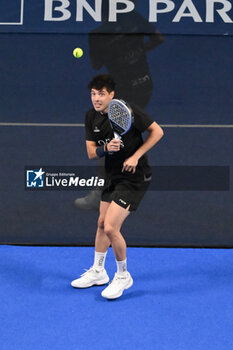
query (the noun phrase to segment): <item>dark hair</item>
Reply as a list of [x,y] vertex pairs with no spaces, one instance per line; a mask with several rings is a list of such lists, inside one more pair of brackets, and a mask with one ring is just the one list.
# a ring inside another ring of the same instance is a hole
[[106,74],[100,74],[96,76],[89,82],[88,87],[91,91],[92,88],[98,90],[102,90],[100,89],[106,88],[106,89],[109,93],[115,90],[115,83],[113,79],[110,75]]

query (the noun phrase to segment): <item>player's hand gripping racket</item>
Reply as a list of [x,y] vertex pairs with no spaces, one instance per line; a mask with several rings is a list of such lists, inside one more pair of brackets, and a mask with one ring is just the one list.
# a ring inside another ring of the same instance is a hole
[[131,107],[124,101],[122,100],[114,99],[109,103],[108,110],[108,117],[113,130],[115,139],[121,139],[121,135],[123,135],[128,132],[132,125],[133,121],[133,115]]

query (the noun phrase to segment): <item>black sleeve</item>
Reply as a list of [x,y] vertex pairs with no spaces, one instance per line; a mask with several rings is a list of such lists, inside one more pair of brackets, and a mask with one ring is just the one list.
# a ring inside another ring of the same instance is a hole
[[131,107],[133,110],[134,119],[133,126],[141,132],[144,132],[154,121],[146,112],[139,107],[131,104]]
[[156,27],[143,16],[140,14],[136,12],[133,13],[134,17],[134,24],[136,21],[137,25],[137,32],[139,33],[148,34],[152,34],[156,31]]
[[[89,55],[93,69],[99,69],[102,67],[104,60],[102,56],[102,54],[103,50],[101,45],[104,41],[103,37],[100,36],[102,35],[100,34],[92,32],[89,35],[88,39],[89,43]],[[102,38],[102,42],[101,39],[101,37]]]
[[95,141],[93,133],[91,114],[90,112],[87,112],[85,118],[85,139],[88,141]]

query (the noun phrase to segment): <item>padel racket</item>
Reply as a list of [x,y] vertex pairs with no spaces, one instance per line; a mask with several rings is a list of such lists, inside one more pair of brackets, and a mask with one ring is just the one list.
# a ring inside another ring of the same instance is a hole
[[121,139],[121,135],[123,135],[128,132],[132,125],[133,121],[133,113],[131,108],[125,101],[116,99],[114,99],[109,103],[108,110],[108,117],[113,130],[115,139]]

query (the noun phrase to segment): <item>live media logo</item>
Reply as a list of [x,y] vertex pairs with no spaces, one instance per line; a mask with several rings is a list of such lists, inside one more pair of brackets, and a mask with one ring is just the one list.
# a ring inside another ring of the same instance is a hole
[[97,175],[97,170],[93,167],[72,167],[74,168],[68,167],[44,167],[26,167],[25,170],[26,190],[76,190],[80,189],[81,190],[89,189],[93,187],[104,187],[104,179],[99,178]]

